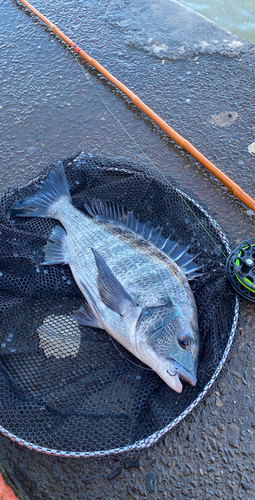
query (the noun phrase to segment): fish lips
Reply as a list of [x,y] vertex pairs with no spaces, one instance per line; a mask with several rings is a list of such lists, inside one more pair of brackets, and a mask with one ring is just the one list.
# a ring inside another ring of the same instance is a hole
[[195,375],[194,375],[178,362],[172,358],[171,363],[171,370],[172,371],[168,370],[167,371],[170,376],[177,376],[181,378],[192,385],[193,386],[195,386],[197,382],[197,379]]

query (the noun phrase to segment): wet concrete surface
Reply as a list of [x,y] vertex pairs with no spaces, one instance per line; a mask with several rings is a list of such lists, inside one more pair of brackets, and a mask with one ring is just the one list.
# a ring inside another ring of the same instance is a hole
[[[139,96],[148,105],[253,197],[255,193],[254,169],[255,158],[247,149],[255,140],[254,107],[254,46],[228,33],[174,2],[102,0],[94,2],[71,1],[63,7],[63,2],[35,0],[33,5]],[[68,157],[80,150],[139,163],[145,165],[149,162],[105,107],[102,99],[144,151],[163,172],[171,175],[183,189],[192,191],[200,202],[208,207],[227,235],[233,248],[241,241],[255,235],[255,218],[251,211],[237,200],[194,160],[161,131],[98,73],[83,63],[81,68],[69,50],[50,31],[16,1],[3,0],[0,6],[1,44],[1,151],[0,184],[2,193],[8,186],[27,181],[45,166],[57,159]],[[157,444],[139,455],[140,467],[125,468],[126,457],[87,460],[50,457],[23,448],[1,436],[0,460],[29,500],[52,499],[134,499],[151,498],[156,500],[193,498],[201,500],[213,498],[254,500],[255,496],[254,479],[255,379],[254,329],[255,305],[245,303],[232,357],[210,396],[180,426],[167,435]],[[198,34],[201,24],[204,30],[201,39]]]
[[209,54],[218,53],[222,55],[228,55],[239,54],[240,50],[246,43],[232,33],[226,31],[204,17],[194,13],[190,16],[190,10],[186,8],[177,1],[161,0],[159,5],[158,0],[143,1],[135,0],[131,3],[127,0],[115,0],[110,2],[106,14],[106,18],[111,25],[118,28],[124,35],[125,43],[130,46],[139,48],[150,54],[165,58],[178,59],[183,55],[188,56],[197,55],[197,53]]

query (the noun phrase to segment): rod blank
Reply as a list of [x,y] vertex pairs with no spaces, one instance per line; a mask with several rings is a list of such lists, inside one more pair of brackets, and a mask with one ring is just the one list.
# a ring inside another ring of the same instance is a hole
[[208,159],[201,153],[188,141],[180,135],[152,110],[138,97],[129,89],[104,68],[99,62],[89,56],[68,37],[62,32],[49,20],[25,0],[18,0],[47,25],[50,27],[53,32],[78,54],[87,62],[109,80],[114,85],[118,88],[142,111],[152,120],[170,137],[178,144],[195,158],[221,182],[232,193],[247,206],[255,212],[255,200],[250,197],[245,191],[218,168]]

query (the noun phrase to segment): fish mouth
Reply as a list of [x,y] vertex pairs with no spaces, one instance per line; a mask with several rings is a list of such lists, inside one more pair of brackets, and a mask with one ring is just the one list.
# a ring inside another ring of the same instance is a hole
[[171,369],[166,371],[170,376],[175,377],[178,379],[177,385],[179,390],[176,392],[181,392],[182,390],[182,385],[179,379],[179,377],[189,383],[193,386],[195,386],[197,382],[197,378],[189,371],[182,365],[180,363],[173,359],[171,359]]

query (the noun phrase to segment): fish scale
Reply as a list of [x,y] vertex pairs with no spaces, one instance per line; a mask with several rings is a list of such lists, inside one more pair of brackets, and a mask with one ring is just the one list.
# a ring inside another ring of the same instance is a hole
[[[80,281],[83,275],[87,276],[87,269],[90,269],[90,281],[96,300],[100,299],[96,283],[97,273],[97,267],[92,253],[90,248],[96,248],[106,260],[116,276],[124,286],[133,290],[138,290],[143,304],[150,304],[150,298],[154,303],[160,302],[162,297],[168,295],[173,289],[176,295],[178,291],[183,293],[182,285],[179,287],[173,275],[166,266],[158,261],[159,252],[155,247],[155,256],[158,260],[154,261],[153,249],[151,253],[152,260],[148,259],[148,253],[144,255],[131,245],[135,236],[129,231],[131,246],[127,242],[120,239],[123,232],[118,233],[120,238],[116,239],[116,234],[112,235],[111,226],[104,222],[90,220],[68,202],[65,202],[58,207],[56,214],[57,218],[63,225],[67,233],[66,242],[67,250],[69,258],[68,262],[75,276],[78,276],[77,281]],[[81,259],[77,261],[77,252],[81,255]],[[172,262],[170,259],[168,265],[171,266]],[[122,231],[126,231],[125,226]],[[154,280],[157,275],[157,281]]]

